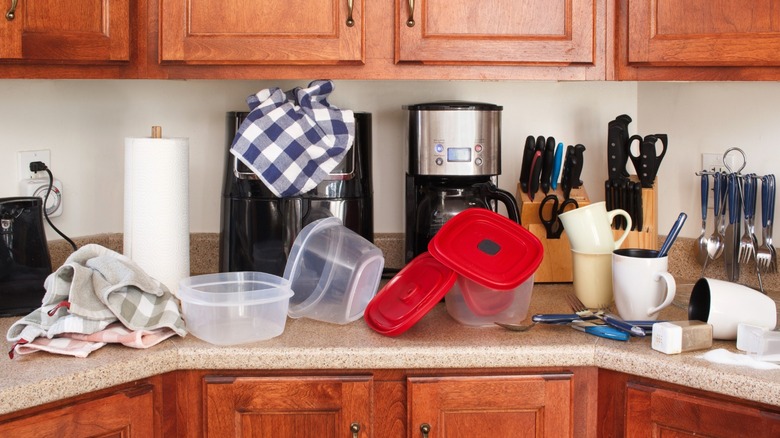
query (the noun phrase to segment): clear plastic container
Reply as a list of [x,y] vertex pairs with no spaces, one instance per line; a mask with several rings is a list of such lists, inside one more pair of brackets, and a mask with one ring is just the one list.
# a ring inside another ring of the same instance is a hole
[[188,331],[193,335],[207,342],[218,345],[233,345],[254,342],[269,339],[281,334],[285,327],[289,302],[293,294],[289,280],[270,274],[258,272],[233,272],[195,276],[180,280],[178,296],[181,302],[183,316]]
[[528,279],[513,289],[503,290],[498,290],[482,285],[463,276],[458,276],[456,282],[445,297],[445,303],[449,315],[461,324],[473,326],[494,326],[494,322],[511,323],[520,323],[526,318],[530,304],[534,282],[534,278],[532,274]]
[[301,230],[292,247],[285,270],[284,277],[290,280],[294,295],[291,300],[288,315],[293,318],[303,317],[336,324],[345,324],[362,317],[366,307],[377,292],[384,264],[384,258],[381,250],[357,233],[344,226],[338,218],[330,217],[312,222]]

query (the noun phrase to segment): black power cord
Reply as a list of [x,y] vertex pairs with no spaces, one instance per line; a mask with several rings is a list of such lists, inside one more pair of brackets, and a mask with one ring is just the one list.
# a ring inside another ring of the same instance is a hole
[[77,245],[68,237],[57,228],[51,221],[47,212],[46,206],[48,201],[49,195],[51,193],[53,185],[53,175],[46,165],[46,164],[40,161],[30,162],[29,169],[33,172],[45,171],[48,175],[49,179],[48,189],[45,196],[43,206],[43,213],[46,220],[52,229],[71,245],[75,252],[77,249]]

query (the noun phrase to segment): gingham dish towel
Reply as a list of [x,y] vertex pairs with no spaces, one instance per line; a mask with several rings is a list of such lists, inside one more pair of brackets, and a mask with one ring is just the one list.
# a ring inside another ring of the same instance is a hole
[[162,283],[146,274],[135,262],[123,255],[98,245],[90,244],[82,247],[68,257],[64,264],[49,276],[44,283],[46,291],[42,301],[42,306],[14,323],[8,330],[7,340],[15,344],[13,350],[18,346],[29,343],[40,337],[52,339],[61,335],[75,333],[90,335],[104,330],[113,323],[119,322],[130,331],[168,329],[181,336],[186,336],[185,325],[180,313],[178,301]]
[[291,197],[308,192],[323,180],[342,160],[354,142],[354,115],[352,111],[339,109],[327,103],[327,98],[334,88],[332,81],[319,80],[311,82],[307,88],[296,88],[285,93],[278,88],[264,89],[246,99],[251,111],[239,128],[231,147],[231,152],[254,172],[277,197]]

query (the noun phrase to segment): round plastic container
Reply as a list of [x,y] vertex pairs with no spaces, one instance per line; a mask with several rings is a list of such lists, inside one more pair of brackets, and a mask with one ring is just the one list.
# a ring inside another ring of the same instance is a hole
[[384,264],[384,258],[381,250],[357,233],[344,226],[338,218],[330,217],[312,222],[302,229],[292,247],[283,277],[290,280],[294,295],[291,299],[288,313],[291,318],[304,317],[331,323],[345,324],[362,317],[366,307],[377,292]]
[[231,345],[254,342],[269,339],[281,334],[285,327],[289,302],[293,294],[289,280],[271,274],[256,272],[233,272],[195,276],[180,280],[178,295],[181,302],[183,316],[188,331],[195,336],[207,342],[218,345]]
[[460,275],[453,286],[444,298],[448,314],[461,324],[475,326],[493,326],[495,322],[518,323],[526,318],[531,299],[534,282],[533,275],[516,287],[510,290],[497,290],[481,285]]

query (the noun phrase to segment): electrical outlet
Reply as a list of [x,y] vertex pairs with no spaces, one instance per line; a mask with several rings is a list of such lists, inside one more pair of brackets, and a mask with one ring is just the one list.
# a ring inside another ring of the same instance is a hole
[[18,152],[18,180],[24,180],[34,178],[36,177],[36,173],[30,171],[29,165],[31,162],[40,161],[44,163],[47,167],[51,168],[50,155],[50,150],[37,150],[35,151],[22,151]]

